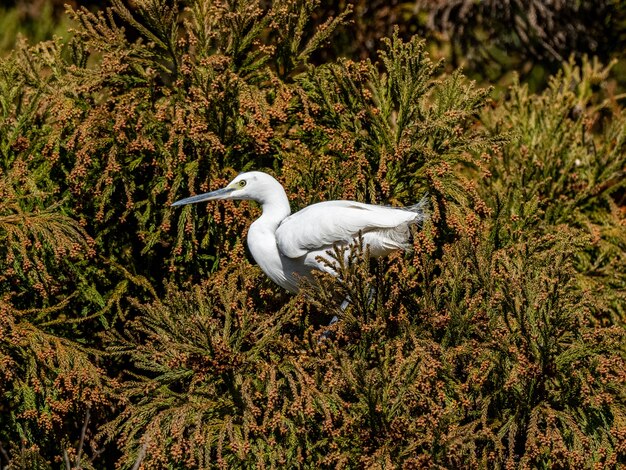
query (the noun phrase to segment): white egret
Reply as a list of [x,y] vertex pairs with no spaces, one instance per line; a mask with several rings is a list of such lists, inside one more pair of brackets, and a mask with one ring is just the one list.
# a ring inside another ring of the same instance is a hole
[[309,278],[313,269],[334,273],[318,258],[326,256],[334,246],[347,246],[360,236],[372,257],[384,256],[396,250],[403,250],[410,247],[410,226],[422,223],[426,219],[425,200],[411,207],[396,208],[343,200],[320,202],[309,206],[291,215],[289,201],[281,184],[273,177],[263,172],[253,171],[240,174],[223,189],[187,198],[174,202],[173,206],[220,199],[227,200],[254,200],[262,206],[262,215],[252,223],[248,233],[247,243],[252,256],[267,276],[277,284],[291,292],[297,292],[301,278]]

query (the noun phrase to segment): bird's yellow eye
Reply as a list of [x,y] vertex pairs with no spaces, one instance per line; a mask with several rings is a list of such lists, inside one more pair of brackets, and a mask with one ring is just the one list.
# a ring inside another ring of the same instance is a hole
[[241,180],[242,181],[239,181],[238,185],[241,189],[242,188],[246,186],[246,180]]

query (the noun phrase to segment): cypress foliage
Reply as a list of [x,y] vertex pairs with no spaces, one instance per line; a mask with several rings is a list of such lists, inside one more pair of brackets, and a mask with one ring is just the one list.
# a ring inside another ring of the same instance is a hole
[[[593,61],[585,60],[580,68],[571,63],[564,64],[563,71],[551,79],[548,89],[540,95],[530,95],[526,86],[515,84],[511,89],[511,95],[498,112],[484,117],[483,121],[496,136],[506,129],[514,130],[515,138],[491,159],[489,184],[484,193],[505,217],[510,217],[517,229],[513,239],[526,238],[526,232],[536,230],[545,235],[567,232],[573,239],[587,235],[587,243],[576,251],[576,269],[585,276],[580,278],[582,288],[598,293],[595,318],[604,322],[624,325],[625,260],[626,232],[623,227],[623,216],[626,160],[624,156],[625,134],[623,110],[612,105],[612,99],[594,91],[607,77],[610,70]],[[508,242],[504,236],[500,243]]]
[[[313,29],[309,23],[320,2],[205,1],[179,2],[114,0],[105,11],[67,10],[75,28],[70,39],[20,46],[0,64],[0,196],[0,464],[21,468],[99,468],[116,465],[122,468],[616,468],[626,461],[626,367],[624,349],[626,270],[624,112],[603,87],[611,70],[593,61],[567,62],[542,94],[531,94],[527,86],[516,81],[505,98],[491,102],[489,92],[430,59],[420,39],[401,40],[397,31],[384,41],[376,61],[342,59],[317,65],[310,60],[347,18],[349,10]],[[340,280],[320,274],[318,283],[289,298],[249,262],[244,245],[245,231],[260,209],[246,202],[199,205],[173,210],[168,204],[181,197],[221,187],[235,172],[260,168],[279,176],[295,209],[320,200],[344,198],[393,205],[410,205],[428,192],[431,220],[413,235],[413,251],[371,261],[360,241],[351,246],[347,262],[339,251],[327,255]],[[348,295],[353,303],[341,312],[337,300]],[[324,326],[335,313],[343,320],[331,327]]]
[[22,468],[48,468],[53,456],[70,464],[87,468],[94,453],[87,446],[94,434],[87,429],[91,414],[96,415],[111,402],[104,371],[94,359],[102,354],[80,343],[88,329],[83,329],[81,323],[97,316],[80,309],[91,296],[82,270],[94,259],[94,241],[79,222],[69,215],[65,202],[59,198],[59,182],[50,177],[54,161],[44,156],[53,150],[56,136],[49,122],[53,117],[53,111],[43,98],[44,89],[28,86],[27,79],[20,71],[20,56],[8,58],[0,63],[0,99],[3,124],[0,131],[2,162],[0,169],[0,367],[0,452],[3,466],[12,465]]

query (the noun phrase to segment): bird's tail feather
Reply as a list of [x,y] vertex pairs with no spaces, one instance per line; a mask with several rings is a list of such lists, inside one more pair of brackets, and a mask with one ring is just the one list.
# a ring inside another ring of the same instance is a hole
[[415,223],[420,224],[420,225],[424,222],[429,219],[430,215],[430,207],[428,194],[425,194],[418,203],[410,206],[405,207],[404,210],[412,212],[416,214]]

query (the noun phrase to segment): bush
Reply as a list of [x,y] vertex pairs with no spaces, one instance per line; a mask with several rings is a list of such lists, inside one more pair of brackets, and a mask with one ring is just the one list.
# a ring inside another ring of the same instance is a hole
[[[516,82],[500,102],[457,72],[449,74],[429,58],[420,39],[401,40],[397,31],[384,41],[376,61],[343,59],[316,64],[312,58],[346,17],[342,14],[315,28],[308,21],[319,14],[317,2],[136,2],[131,7],[117,0],[106,11],[67,10],[75,28],[71,37],[19,48],[0,63],[1,142],[0,233],[4,240],[0,310],[0,462],[25,468],[50,466],[146,468],[233,467],[616,467],[626,460],[624,332],[625,245],[624,224],[624,114],[603,89],[609,71],[594,62],[566,63],[541,96]],[[318,283],[289,298],[249,262],[243,243],[248,225],[260,212],[253,204],[215,203],[172,210],[171,201],[222,186],[234,173],[254,168],[273,172],[285,186],[295,209],[324,199],[351,198],[373,203],[409,205],[428,192],[431,220],[414,235],[414,250],[371,261],[357,242],[347,263],[339,253],[328,254],[342,282],[321,275]],[[353,303],[343,312],[335,299],[348,295]],[[337,313],[343,320],[333,327],[322,326]]]

